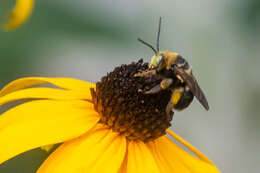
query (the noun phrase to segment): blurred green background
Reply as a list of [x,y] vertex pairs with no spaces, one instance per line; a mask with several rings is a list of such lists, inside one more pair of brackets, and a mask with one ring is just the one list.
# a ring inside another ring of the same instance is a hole
[[[162,51],[166,49],[177,52],[184,56],[193,67],[193,71],[208,99],[210,106],[210,111],[206,112],[196,99],[188,109],[181,112],[175,113],[172,129],[208,156],[222,172],[235,173],[242,173],[246,172],[257,173],[260,169],[260,125],[260,70],[260,0],[217,0],[213,1],[203,0],[192,1],[172,0],[159,1],[153,0],[110,1],[106,0],[93,1],[81,0],[36,0],[36,5],[33,14],[26,24],[14,31],[10,32],[0,31],[0,87],[15,79],[26,76],[71,77],[94,82],[98,81],[101,77],[118,65],[135,61],[141,58],[148,62],[153,54],[151,50],[138,42],[135,38],[140,37],[149,42],[155,44],[157,28],[159,17],[163,17],[160,46]],[[35,172],[43,160],[47,157],[47,153],[38,149],[25,153],[1,165],[0,172],[29,173]],[[13,7],[15,0],[2,0],[0,6],[0,22],[4,23],[4,14]]]

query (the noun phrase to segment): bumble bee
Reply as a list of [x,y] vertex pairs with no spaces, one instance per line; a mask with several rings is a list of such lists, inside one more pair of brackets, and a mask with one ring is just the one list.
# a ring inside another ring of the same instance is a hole
[[139,72],[140,73],[135,74],[135,77],[148,77],[152,75],[155,75],[161,79],[160,83],[149,90],[143,92],[146,94],[154,94],[159,92],[162,90],[170,90],[172,93],[171,98],[166,108],[166,113],[169,115],[172,111],[172,109],[177,110],[182,110],[189,106],[192,101],[194,96],[195,96],[205,109],[208,110],[209,106],[206,98],[203,92],[199,86],[192,72],[192,68],[188,63],[182,56],[175,52],[159,51],[159,42],[161,23],[161,17],[159,23],[159,27],[157,37],[156,50],[153,46],[139,38],[137,40],[149,47],[154,51],[155,55],[152,57],[147,70]]

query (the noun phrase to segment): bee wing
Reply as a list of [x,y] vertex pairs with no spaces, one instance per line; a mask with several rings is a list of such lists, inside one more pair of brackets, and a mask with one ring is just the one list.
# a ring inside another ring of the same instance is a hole
[[206,98],[203,92],[199,86],[194,76],[192,75],[187,74],[183,69],[179,68],[176,66],[174,66],[174,71],[176,75],[179,75],[188,86],[195,97],[196,97],[206,110],[209,110],[209,106]]

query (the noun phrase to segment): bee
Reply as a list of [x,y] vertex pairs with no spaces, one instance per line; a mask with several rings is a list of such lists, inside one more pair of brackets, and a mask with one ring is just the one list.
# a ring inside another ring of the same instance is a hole
[[161,83],[146,91],[143,92],[146,94],[154,94],[159,92],[162,90],[170,90],[172,94],[169,102],[166,108],[166,112],[169,116],[172,112],[173,114],[172,109],[177,110],[182,110],[188,107],[193,100],[194,96],[195,96],[205,109],[209,110],[208,102],[204,94],[194,76],[192,72],[192,67],[188,63],[182,56],[175,52],[163,51],[159,51],[159,43],[161,24],[161,16],[159,22],[159,27],[157,36],[156,49],[153,46],[139,38],[137,40],[149,47],[154,51],[155,55],[152,57],[147,70],[139,72],[140,73],[135,74],[135,77],[147,77],[155,75],[161,79]]

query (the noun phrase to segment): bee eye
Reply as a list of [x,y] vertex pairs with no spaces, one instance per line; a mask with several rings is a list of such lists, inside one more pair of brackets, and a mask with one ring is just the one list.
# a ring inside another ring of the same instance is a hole
[[158,67],[162,59],[162,56],[158,56],[154,55],[151,59],[149,66],[149,68],[154,68]]

